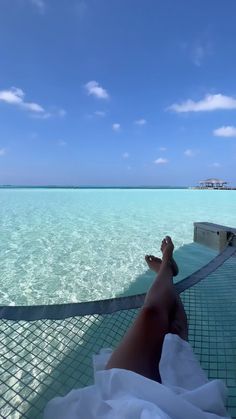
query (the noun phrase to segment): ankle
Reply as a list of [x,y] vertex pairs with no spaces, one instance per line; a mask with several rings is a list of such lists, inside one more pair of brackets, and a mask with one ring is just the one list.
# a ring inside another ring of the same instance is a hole
[[163,265],[167,266],[169,265],[171,267],[173,257],[168,255],[163,255],[161,266]]
[[172,279],[173,275],[173,272],[172,265],[170,260],[163,260],[160,267],[158,274],[158,278],[159,278],[161,273],[164,272],[169,272],[169,273]]

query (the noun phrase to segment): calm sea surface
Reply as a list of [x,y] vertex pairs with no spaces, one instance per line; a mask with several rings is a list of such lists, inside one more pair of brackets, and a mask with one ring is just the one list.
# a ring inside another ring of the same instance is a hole
[[159,249],[161,238],[167,234],[172,236],[175,243],[176,257],[180,264],[181,272],[180,278],[200,267],[214,256],[214,252],[192,243],[194,221],[208,221],[232,226],[236,226],[236,191],[207,191],[179,189],[32,189],[0,189],[0,304],[36,304],[83,301],[107,298],[122,295],[129,295],[145,291],[153,278],[144,261],[144,254],[160,254]]

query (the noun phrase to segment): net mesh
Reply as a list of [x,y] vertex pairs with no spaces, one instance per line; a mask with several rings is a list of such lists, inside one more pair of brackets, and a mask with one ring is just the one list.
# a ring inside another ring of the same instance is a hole
[[[61,320],[48,320],[22,321],[0,320],[1,341],[0,345],[1,363],[0,379],[1,391],[0,409],[2,418],[42,418],[44,408],[48,400],[57,395],[64,395],[72,389],[93,383],[92,354],[98,353],[101,348],[108,347],[115,347],[122,337],[137,313],[137,309],[130,309],[117,311],[111,314],[99,314],[72,317]],[[202,281],[183,292],[181,296],[189,319],[189,340],[203,367],[206,371],[210,379],[219,378],[225,382],[229,390],[228,407],[231,417],[236,418],[236,296],[235,288],[236,282],[236,258],[232,257]]]

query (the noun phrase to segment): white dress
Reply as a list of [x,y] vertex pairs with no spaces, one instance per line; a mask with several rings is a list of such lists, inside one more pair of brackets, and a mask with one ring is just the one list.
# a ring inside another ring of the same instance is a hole
[[47,404],[44,414],[44,419],[122,419],[155,419],[159,418],[168,419],[212,419],[229,417],[224,406],[226,395],[226,388],[222,381],[218,380],[208,381],[195,356],[190,345],[176,335],[168,334],[164,340],[161,359],[159,367],[162,384],[153,381],[133,372],[121,369],[103,370],[111,353],[109,350],[102,350],[99,355],[94,357],[95,370],[95,378],[94,385],[80,389],[71,390],[65,397],[56,397]]

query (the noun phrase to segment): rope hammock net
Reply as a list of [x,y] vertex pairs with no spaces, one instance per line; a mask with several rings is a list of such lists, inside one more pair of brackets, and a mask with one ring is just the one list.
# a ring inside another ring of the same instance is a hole
[[[0,409],[2,418],[25,418],[30,419],[42,418],[45,405],[53,396],[64,395],[72,389],[85,386],[93,383],[92,354],[99,352],[101,348],[116,346],[133,320],[144,299],[143,295],[93,302],[56,305],[48,306],[0,307],[0,330],[1,334],[0,351],[1,356],[0,369],[0,380],[1,390]],[[192,275],[176,284],[176,289],[181,295],[189,321],[189,340],[203,368],[207,372],[209,379],[222,378],[229,389],[228,408],[232,417],[236,418],[236,273],[236,248],[229,246],[207,265]]]

